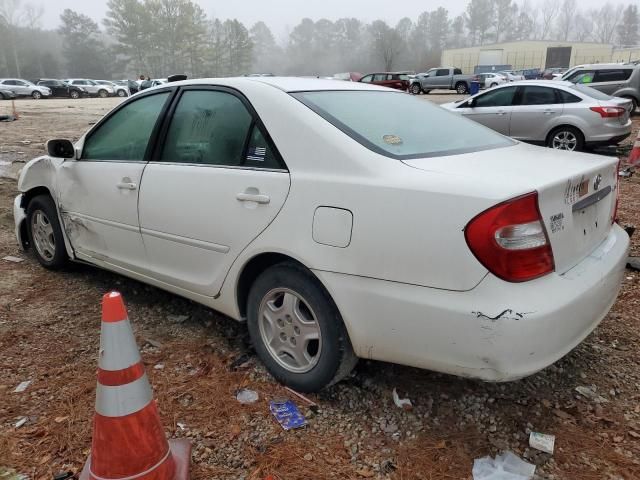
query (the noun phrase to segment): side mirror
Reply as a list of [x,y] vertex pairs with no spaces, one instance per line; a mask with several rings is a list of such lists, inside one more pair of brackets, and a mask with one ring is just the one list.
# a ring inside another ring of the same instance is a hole
[[64,139],[54,139],[48,141],[46,145],[49,156],[56,158],[73,159],[75,158],[75,148],[71,141]]

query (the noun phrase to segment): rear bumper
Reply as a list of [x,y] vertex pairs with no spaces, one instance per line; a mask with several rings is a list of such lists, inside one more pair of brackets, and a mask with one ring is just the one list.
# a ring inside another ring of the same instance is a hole
[[625,266],[629,244],[629,236],[616,224],[605,241],[580,263],[564,274],[552,274],[526,283],[507,283],[489,274],[475,289],[465,292],[454,292],[327,272],[315,272],[330,292],[342,314],[356,352],[360,357],[386,361],[491,381],[505,381],[518,379],[534,373],[550,365],[571,351],[595,328],[608,312],[618,294]]
[[616,145],[623,141],[631,135],[631,130],[627,133],[623,134],[612,137],[604,140],[592,141],[586,141],[585,144],[590,147],[605,146],[612,145]]

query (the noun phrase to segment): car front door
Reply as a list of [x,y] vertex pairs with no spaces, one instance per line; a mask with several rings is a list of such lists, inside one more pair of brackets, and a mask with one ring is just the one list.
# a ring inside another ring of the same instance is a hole
[[451,70],[447,69],[438,69],[436,72],[435,82],[436,88],[445,89],[449,89],[451,86],[451,82],[452,78],[451,74]]
[[27,96],[31,95],[31,89],[30,87],[27,83],[20,80],[16,80],[14,81],[15,89],[15,94],[23,96]]
[[549,131],[557,124],[556,120],[563,114],[564,105],[556,89],[551,87],[530,85],[520,87],[519,98],[514,104],[511,115],[510,130],[510,136],[520,140],[544,142]]
[[138,220],[138,194],[149,149],[158,122],[172,94],[172,90],[164,90],[126,103],[100,122],[78,145],[81,150],[80,160],[65,161],[60,168],[58,175],[59,208],[66,233],[78,258],[88,261],[97,260],[120,268],[139,270],[147,263]]
[[505,87],[490,90],[472,99],[473,102],[470,108],[465,101],[458,107],[458,111],[469,118],[494,130],[505,135],[509,135],[509,125],[512,109],[512,104],[516,94],[517,87]]
[[285,202],[290,186],[289,174],[261,122],[246,100],[237,92],[222,88],[184,88],[169,120],[160,134],[165,140],[145,170],[139,205],[141,230],[149,262],[149,275],[166,283],[197,294],[213,296],[218,293],[229,269],[241,251],[272,222]]

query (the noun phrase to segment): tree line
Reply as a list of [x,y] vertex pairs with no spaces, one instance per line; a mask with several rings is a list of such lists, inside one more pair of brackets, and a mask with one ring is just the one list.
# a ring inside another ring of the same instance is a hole
[[312,20],[306,17],[288,33],[283,41],[278,42],[269,27],[262,21],[248,27],[236,19],[209,18],[197,2],[192,0],[108,0],[106,17],[99,22],[85,15],[66,8],[61,15],[59,28],[55,31],[41,29],[42,8],[19,0],[0,0],[0,76],[17,76],[28,78],[75,76],[94,78],[130,78],[141,74],[161,78],[173,73],[185,73],[192,77],[236,76],[251,73],[268,73],[292,75],[323,75],[351,71],[367,72],[377,70],[419,70],[439,65],[442,49],[521,40],[591,41],[626,46],[640,45],[640,15],[636,2],[626,5],[607,2],[598,8],[580,9],[576,0],[469,0],[463,13],[453,16],[444,6],[424,12],[414,19],[406,17],[393,26],[382,20],[366,23],[354,18]]

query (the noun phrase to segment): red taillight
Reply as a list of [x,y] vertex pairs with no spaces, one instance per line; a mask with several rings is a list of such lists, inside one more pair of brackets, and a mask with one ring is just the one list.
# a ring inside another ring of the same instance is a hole
[[621,107],[606,106],[602,107],[590,107],[590,110],[595,111],[593,112],[599,113],[602,118],[614,118],[619,117],[624,115],[625,109]]
[[554,260],[550,244],[538,206],[538,195],[536,191],[496,205],[481,213],[469,222],[465,229],[465,238],[470,249],[476,257],[491,273],[504,280],[511,282],[521,282],[531,280],[547,274],[554,270]]

